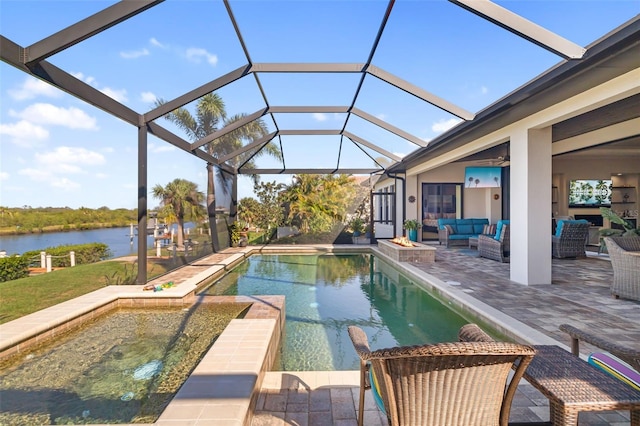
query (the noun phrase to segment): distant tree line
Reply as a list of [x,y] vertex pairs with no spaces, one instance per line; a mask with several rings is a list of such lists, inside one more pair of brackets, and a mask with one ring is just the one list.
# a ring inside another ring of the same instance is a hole
[[82,207],[75,209],[67,207],[56,207],[32,208],[28,206],[17,208],[0,206],[0,234],[14,234],[79,230],[115,227],[124,227],[137,222],[137,209],[111,209],[105,206],[97,209]]

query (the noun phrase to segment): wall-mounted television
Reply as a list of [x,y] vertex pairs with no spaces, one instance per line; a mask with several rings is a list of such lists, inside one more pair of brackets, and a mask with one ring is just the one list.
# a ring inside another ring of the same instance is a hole
[[501,187],[501,179],[502,167],[466,167],[465,172],[465,188],[497,188]]
[[588,208],[611,207],[612,184],[612,180],[607,179],[601,180],[594,180],[583,179],[579,180],[571,180],[569,186],[569,199],[568,208]]

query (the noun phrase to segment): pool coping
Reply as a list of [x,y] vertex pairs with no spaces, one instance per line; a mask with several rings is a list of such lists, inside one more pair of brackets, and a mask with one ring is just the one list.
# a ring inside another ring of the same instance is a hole
[[[531,344],[552,344],[566,346],[511,317],[474,298],[468,294],[408,263],[395,261],[372,245],[326,245],[286,246],[271,245],[267,246],[253,246],[237,249],[225,259],[161,292],[145,291],[141,285],[107,287],[1,325],[0,330],[0,357],[25,350],[29,344],[41,341],[116,306],[141,306],[192,305],[197,299],[196,293],[214,277],[220,276],[253,254],[334,253],[371,253],[381,258],[411,279],[417,285],[435,294],[459,310],[466,311],[496,326],[500,332],[516,340]],[[163,426],[192,425],[250,425],[260,389],[265,375],[271,369],[278,351],[285,324],[285,307],[284,296],[203,296],[215,299],[221,303],[253,303],[244,318],[232,320],[154,424]],[[150,283],[162,283],[164,278],[160,277]]]

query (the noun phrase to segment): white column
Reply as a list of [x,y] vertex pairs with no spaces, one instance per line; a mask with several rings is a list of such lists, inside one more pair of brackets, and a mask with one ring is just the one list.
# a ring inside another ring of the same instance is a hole
[[70,251],[70,266],[73,267],[76,265],[75,253],[74,251]]
[[40,260],[41,268],[45,268],[46,266],[46,252],[42,251],[40,253]]
[[156,240],[156,255],[157,257],[161,257],[161,240]]
[[511,180],[510,197],[510,253],[510,280],[526,285],[543,284],[551,284],[552,261],[551,250],[551,232],[552,208],[551,204],[552,170],[551,127],[541,129],[523,129],[511,135],[510,152],[510,176]]
[[52,257],[51,255],[47,255],[46,258],[46,272],[48,273],[52,271]]

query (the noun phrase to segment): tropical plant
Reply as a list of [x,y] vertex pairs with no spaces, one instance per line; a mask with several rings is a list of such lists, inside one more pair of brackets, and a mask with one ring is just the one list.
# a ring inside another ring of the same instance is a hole
[[415,230],[419,229],[420,225],[420,223],[418,220],[414,219],[406,219],[403,224],[403,228],[409,230]]
[[632,222],[621,217],[619,215],[609,208],[604,207],[600,207],[600,211],[603,218],[607,219],[611,222],[622,226],[624,229],[617,229],[609,228],[601,229],[599,232],[601,236],[621,235],[624,236],[635,236],[640,235],[640,227],[636,227]]
[[160,199],[163,207],[162,214],[169,217],[175,218],[178,225],[177,236],[177,243],[178,247],[184,247],[184,223],[186,218],[196,221],[200,219],[204,216],[204,210],[202,204],[204,200],[204,194],[198,190],[197,184],[184,179],[178,178],[164,186],[158,184],[152,188],[153,197]]
[[310,232],[318,233],[331,231],[336,223],[340,223],[346,220],[348,214],[353,213],[360,202],[358,198],[358,186],[353,178],[345,174],[331,175],[303,174],[293,176],[293,182],[286,190],[284,196],[288,211],[286,215],[290,225],[296,226],[303,232]]
[[[196,104],[196,113],[194,117],[186,108],[179,108],[165,115],[164,118],[172,122],[185,131],[192,141],[198,141],[245,118],[247,114],[236,114],[228,118],[224,102],[218,94],[210,93],[199,99]],[[245,142],[250,143],[266,135],[268,130],[262,118],[252,121],[217,138],[205,145],[206,151],[215,158],[219,158],[235,152],[243,146]],[[216,206],[216,200],[214,186],[215,177],[214,164],[207,163],[207,190],[206,194],[207,209],[212,238],[213,250],[219,251],[215,216]],[[248,168],[255,168],[254,158],[266,154],[279,159],[281,155],[279,148],[272,143],[268,143],[257,151],[251,150],[238,155],[228,161],[234,168],[243,165]],[[218,168],[217,173],[222,191],[226,194],[229,190],[231,176]],[[159,98],[156,102],[156,106],[164,105],[165,101]],[[254,183],[258,182],[258,175],[252,175]]]

